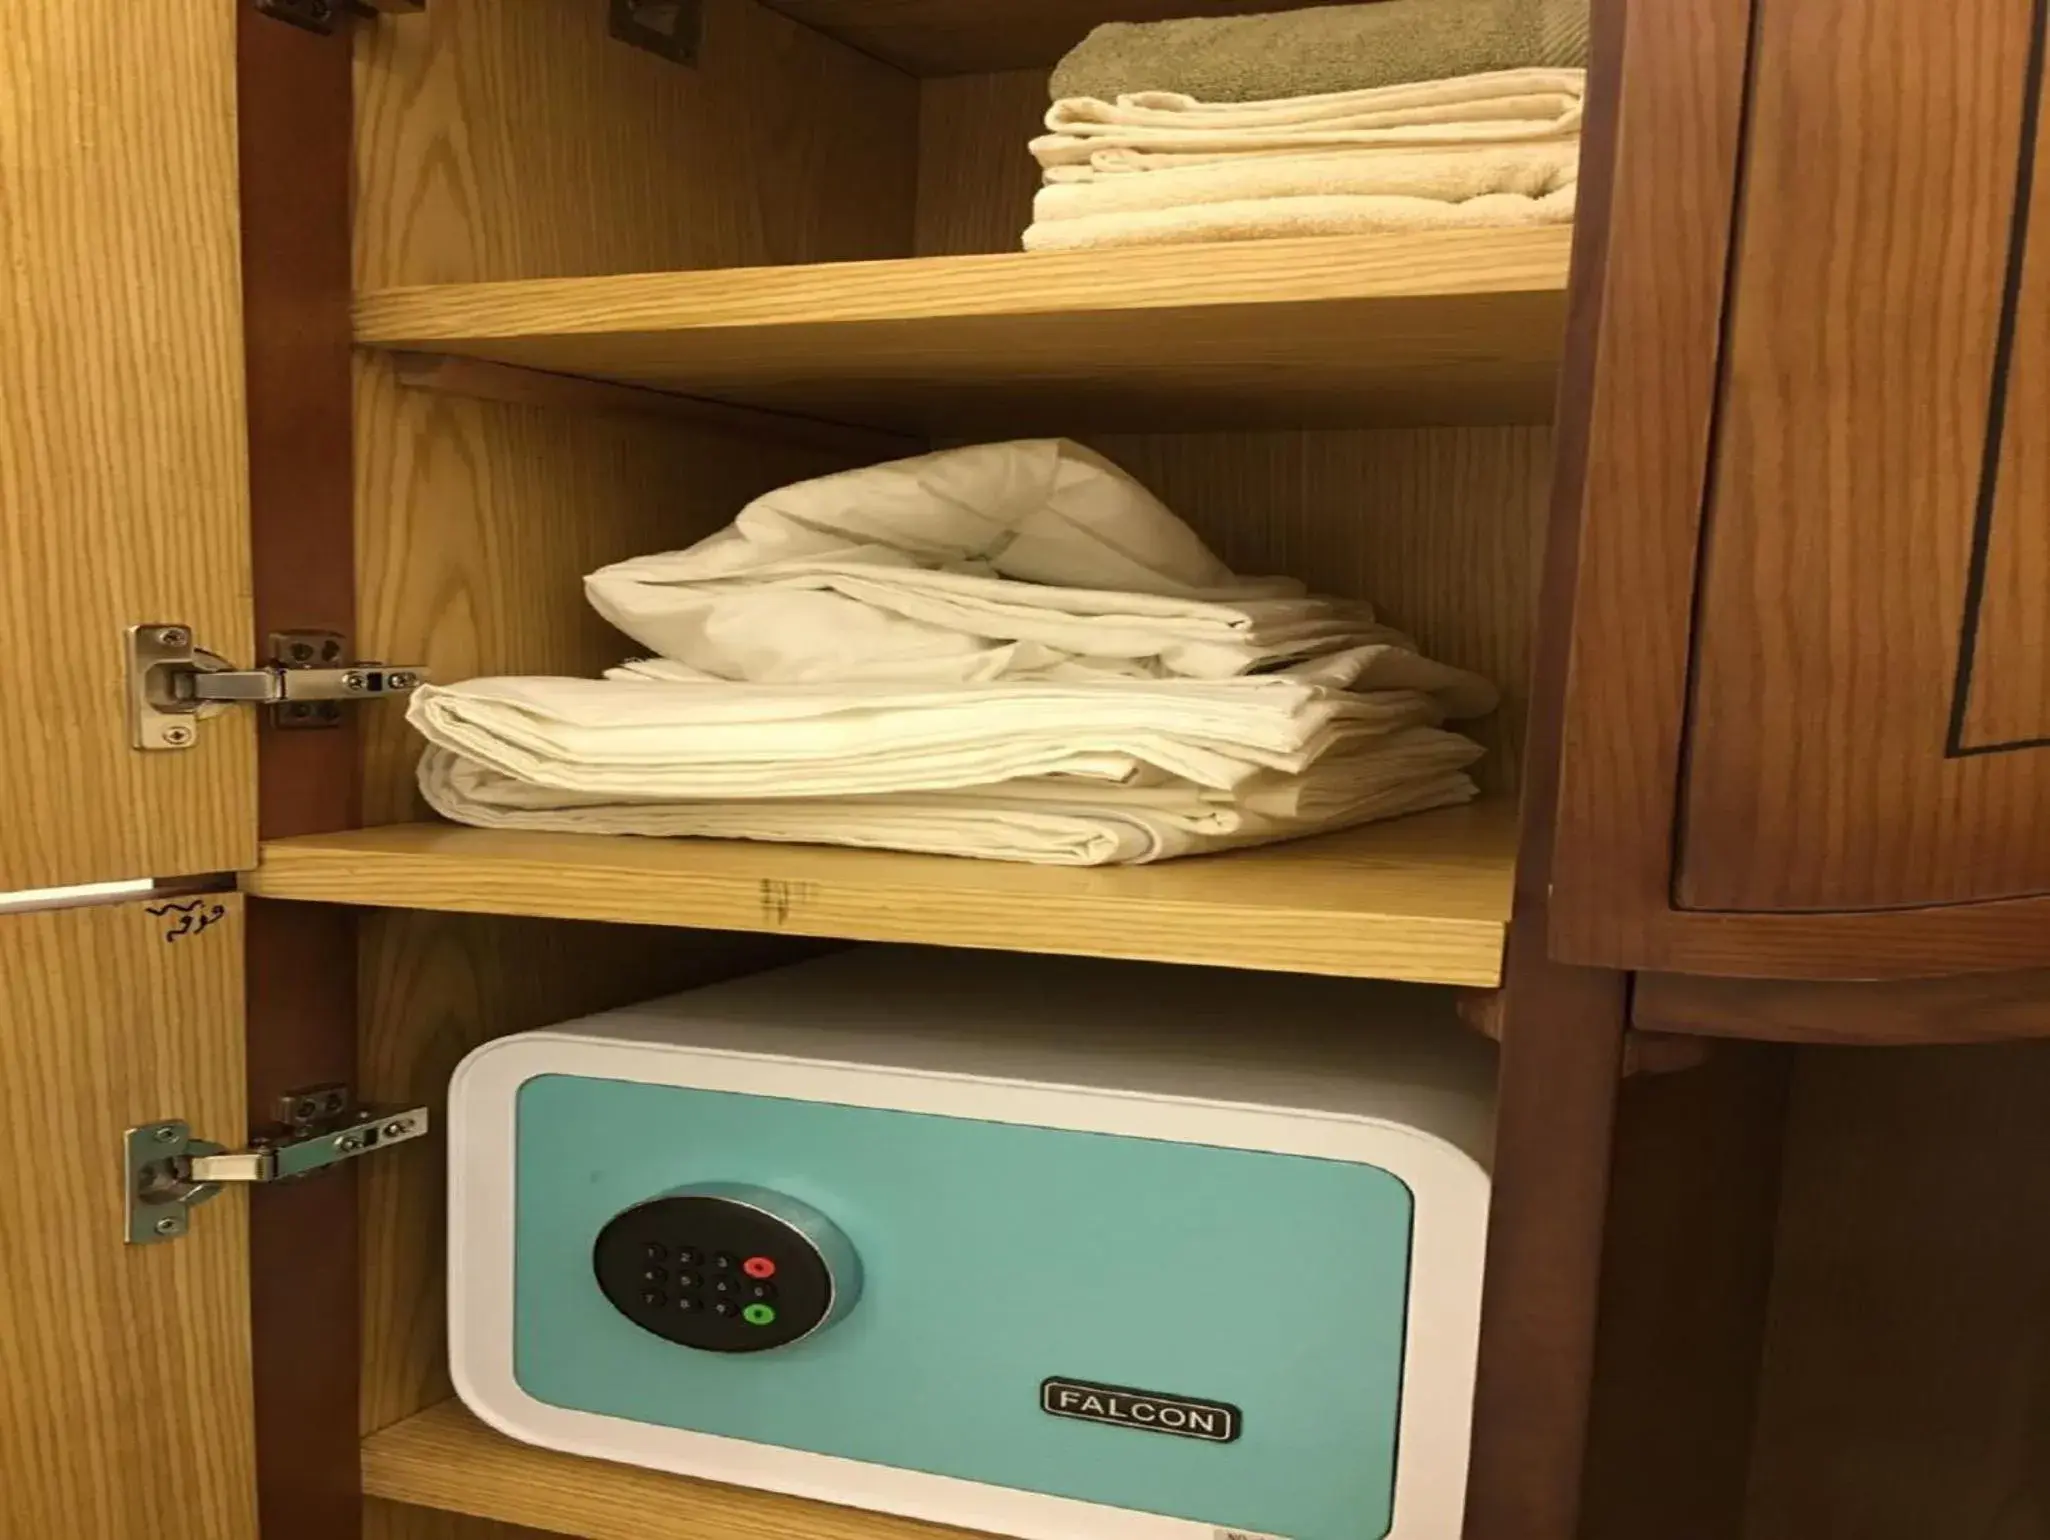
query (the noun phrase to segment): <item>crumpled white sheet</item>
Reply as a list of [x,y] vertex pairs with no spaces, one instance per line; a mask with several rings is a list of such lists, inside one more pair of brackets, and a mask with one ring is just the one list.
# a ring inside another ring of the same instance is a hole
[[1238,578],[1142,485],[1101,456],[1069,440],[1047,439],[970,446],[796,483],[756,498],[727,528],[687,549],[619,562],[586,578],[586,594],[599,613],[652,652],[714,678],[758,683],[914,679],[970,684],[1056,673],[1217,679],[1377,638],[1370,604],[1308,595],[1294,578]]
[[1293,579],[1237,577],[1144,488],[1096,454],[1064,440],[1033,440],[948,451],[786,487],[753,502],[730,527],[686,551],[617,564],[586,580],[592,604],[657,656],[612,669],[604,680],[504,678],[421,688],[407,712],[430,745],[418,772],[424,797],[447,818],[488,827],[821,842],[1067,864],[1146,861],[1306,834],[1470,799],[1479,746],[1437,724],[1493,709],[1497,692],[1483,679],[1425,658],[1362,603],[1309,596]]

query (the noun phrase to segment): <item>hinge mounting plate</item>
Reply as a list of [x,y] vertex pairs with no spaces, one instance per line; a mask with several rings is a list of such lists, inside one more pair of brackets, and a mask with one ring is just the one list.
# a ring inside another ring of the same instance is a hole
[[125,1238],[129,1244],[152,1244],[175,1239],[188,1231],[193,1209],[218,1195],[224,1186],[285,1182],[424,1135],[429,1131],[430,1115],[426,1107],[366,1109],[358,1106],[346,1087],[329,1084],[280,1098],[278,1130],[252,1140],[249,1149],[230,1152],[218,1143],[194,1137],[186,1120],[166,1119],[126,1130],[123,1140]]
[[195,644],[192,627],[176,623],[153,623],[129,627],[126,636],[128,674],[127,689],[131,745],[138,750],[182,750],[197,742],[197,722],[235,703],[265,705],[279,727],[325,727],[339,723],[341,703],[407,695],[428,677],[422,667],[346,661],[346,643],[338,633],[315,631],[273,633],[268,666],[236,670],[221,656]]

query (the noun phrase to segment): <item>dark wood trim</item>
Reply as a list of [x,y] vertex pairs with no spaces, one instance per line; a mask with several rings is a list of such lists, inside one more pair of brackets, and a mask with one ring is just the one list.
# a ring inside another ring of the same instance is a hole
[[[347,28],[328,38],[260,16],[248,0],[238,0],[238,65],[243,276],[249,416],[255,655],[274,629],[324,629],[353,634],[350,300],[351,46]],[[355,1173],[344,1168],[251,1197],[251,1271],[259,1513],[263,1534],[293,1540],[359,1540],[362,1531],[357,1413],[360,1360],[358,1217]],[[355,920],[347,910],[250,900],[247,925],[248,1083],[253,1133],[269,1126],[277,1097],[304,1086],[354,1079],[356,1066]],[[357,822],[358,782],[356,727],[290,731],[264,723],[259,730],[259,832],[262,838],[335,830]]]
[[1492,1194],[1464,1540],[1576,1540],[1593,1373],[1612,1133],[1623,1066],[1625,976],[1562,965],[1548,957],[1547,939],[1571,617],[1578,576],[1576,535],[1588,465],[1592,392],[1603,325],[1624,68],[1626,0],[1596,0],[1588,101],[1549,518],[1523,775],[1521,837],[1503,983],[1490,1011],[1502,1048]]
[[[1625,1032],[1620,1072],[1626,1079],[1642,1074],[1666,1074],[1697,1067],[1708,1059],[1710,1044],[1700,1036],[1678,1036],[1632,1029]],[[1463,989],[1456,992],[1456,1013],[1464,1026],[1498,1043],[1502,1040],[1507,997],[1501,988],[1487,989]]]
[[1623,132],[1615,160],[1602,328],[1582,408],[1597,453],[1582,483],[1577,518],[1557,531],[1576,545],[1579,574],[1566,674],[1563,737],[1573,748],[1562,771],[1550,926],[1554,954],[1581,963],[1631,967],[1645,950],[1645,929],[1669,911],[1696,564],[1716,383],[1719,330],[1733,233],[1744,84],[1752,21],[1750,0],[1666,0],[1629,8]]
[[1874,982],[1744,979],[1649,973],[1638,976],[1632,1002],[1632,1021],[1659,1033],[1794,1043],[1862,1045],[1960,1044],[2050,1038],[2050,970],[2018,970],[1919,980]]
[[2037,165],[2038,128],[2043,105],[2046,34],[2050,34],[2050,0],[2033,0],[2021,117],[2017,138],[2016,167],[2001,304],[1968,565],[1967,588],[1960,623],[1945,752],[1950,757],[2021,751],[2050,746],[2050,736],[2033,736],[2003,742],[1967,743],[1973,679],[1980,638],[2003,446],[2009,412],[2009,394]]
[[1854,913],[1758,913],[1642,911],[1612,931],[1554,928],[1554,955],[1573,961],[1608,960],[1616,965],[1694,974],[1791,980],[1917,980],[1955,974],[2024,968],[2050,961],[2050,897]]

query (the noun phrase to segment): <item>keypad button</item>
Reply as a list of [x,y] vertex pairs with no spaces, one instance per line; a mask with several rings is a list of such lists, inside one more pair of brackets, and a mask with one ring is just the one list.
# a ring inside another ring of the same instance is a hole
[[723,1299],[716,1302],[713,1308],[715,1313],[723,1317],[731,1317],[740,1313],[741,1307],[732,1301]]
[[681,1313],[690,1313],[702,1310],[703,1304],[699,1299],[689,1296],[681,1296],[675,1302],[675,1308]]
[[658,1242],[648,1242],[644,1248],[644,1255],[646,1260],[652,1263],[657,1263],[667,1260],[668,1250],[664,1245]]
[[748,1298],[755,1300],[770,1300],[775,1298],[776,1292],[774,1285],[766,1282],[754,1282],[748,1285],[745,1292]]
[[738,1265],[737,1259],[730,1254],[721,1252],[714,1256],[713,1265],[715,1269],[724,1272],[732,1272]]
[[712,1286],[715,1292],[722,1295],[733,1295],[740,1292],[742,1286],[735,1280],[728,1278],[718,1278]]
[[774,1276],[777,1270],[777,1265],[774,1260],[764,1255],[754,1255],[745,1259],[742,1265],[743,1270],[751,1279],[764,1280]]
[[666,1303],[666,1298],[660,1291],[650,1290],[643,1293],[642,1298],[643,1303],[651,1307],[660,1307]]
[[645,1270],[643,1274],[643,1280],[648,1283],[659,1285],[667,1282],[668,1276],[666,1270],[656,1265]]
[[743,1312],[744,1319],[751,1325],[761,1327],[773,1324],[778,1317],[774,1307],[761,1303],[747,1305]]
[[676,1276],[676,1284],[679,1289],[690,1290],[698,1288],[701,1282],[701,1276],[695,1272],[681,1271]]
[[700,1259],[700,1253],[694,1248],[687,1246],[679,1246],[676,1251],[676,1261],[681,1266],[688,1266],[695,1265]]

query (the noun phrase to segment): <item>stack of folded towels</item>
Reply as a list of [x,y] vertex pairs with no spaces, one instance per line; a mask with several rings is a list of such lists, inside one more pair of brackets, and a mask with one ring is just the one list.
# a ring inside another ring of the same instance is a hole
[[1267,15],[1107,24],[1094,30],[1054,71],[1047,133],[1030,145],[1045,174],[1024,247],[1044,251],[1370,231],[1564,223],[1573,219],[1588,30],[1587,0],[1384,0]]
[[426,801],[449,819],[492,827],[819,842],[1078,865],[1144,861],[1292,837],[1471,799],[1477,745],[1437,724],[1493,709],[1496,693],[1485,680],[1427,659],[1361,602],[1310,596],[1292,579],[1235,577],[1178,518],[1109,461],[1067,440],[1035,440],[957,449],[795,484],[755,500],[725,529],[689,549],[614,564],[585,580],[593,607],[656,656],[611,670],[604,679],[498,678],[419,690],[408,715],[430,744],[418,771]]

